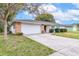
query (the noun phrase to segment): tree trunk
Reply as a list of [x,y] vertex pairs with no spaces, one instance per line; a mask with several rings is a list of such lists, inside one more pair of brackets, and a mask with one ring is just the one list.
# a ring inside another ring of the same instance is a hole
[[7,31],[7,20],[4,20],[4,33],[3,37],[4,35],[3,40],[3,45],[4,49],[1,51],[5,52],[3,51],[7,52],[7,47],[6,49],[7,45],[7,38],[8,40]]
[[7,40],[8,39],[7,32],[7,22],[8,21],[4,20],[4,40]]

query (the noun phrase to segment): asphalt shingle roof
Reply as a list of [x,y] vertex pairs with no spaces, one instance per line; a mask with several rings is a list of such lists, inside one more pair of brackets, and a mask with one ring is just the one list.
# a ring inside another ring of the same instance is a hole
[[48,25],[54,25],[55,23],[50,22],[46,21],[42,21],[30,20],[17,20],[14,22],[18,22],[30,24],[37,24],[41,25],[39,24]]

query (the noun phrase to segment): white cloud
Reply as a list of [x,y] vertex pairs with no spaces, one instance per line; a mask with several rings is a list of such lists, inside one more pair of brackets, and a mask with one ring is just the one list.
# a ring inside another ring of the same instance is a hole
[[22,12],[27,16],[27,15],[32,16],[34,15],[30,14],[26,11]]
[[[62,10],[54,6],[54,5],[49,4],[47,5],[42,5],[41,8],[42,8],[47,12],[52,13],[50,14],[54,15],[54,17],[57,23],[62,24],[62,21],[67,20],[79,20],[79,16],[78,18],[79,14],[79,10],[73,9],[68,9],[68,10],[63,12]],[[79,6],[79,4],[73,4],[78,8]]]
[[71,19],[69,20],[79,20],[79,10],[78,10],[72,9],[74,10],[69,10],[67,11],[68,17],[69,15]]
[[79,16],[78,18],[79,14],[79,10],[73,10],[69,9],[68,11],[62,12],[59,8],[59,10],[51,14],[55,15],[54,16],[56,20],[61,20],[59,21],[63,20],[61,21],[68,20],[79,20]]
[[62,21],[58,20],[56,20],[56,23],[61,24],[63,24]]
[[39,7],[40,11],[44,10],[46,12],[52,13],[50,12],[54,12],[58,9],[53,5],[49,4],[44,4]]
[[73,20],[79,20],[79,17],[73,17]]
[[65,14],[60,10],[57,11],[52,13],[53,16],[54,14],[55,19],[58,20],[59,19],[60,21],[60,19],[63,20],[64,20],[65,16]]
[[79,10],[68,10],[68,14],[73,15],[79,15]]

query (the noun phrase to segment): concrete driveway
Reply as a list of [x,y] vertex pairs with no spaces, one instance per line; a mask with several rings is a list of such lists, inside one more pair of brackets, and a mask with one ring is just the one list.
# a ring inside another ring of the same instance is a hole
[[33,40],[38,42],[44,45],[48,46],[48,47],[53,49],[57,51],[49,56],[79,56],[79,40],[75,39],[68,38],[56,36],[51,34],[36,34],[34,35],[26,35],[24,36],[28,36],[28,37],[33,39]]

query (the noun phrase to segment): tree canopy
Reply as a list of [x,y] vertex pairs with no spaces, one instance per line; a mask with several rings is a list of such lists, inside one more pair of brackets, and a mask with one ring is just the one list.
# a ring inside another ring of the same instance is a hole
[[48,13],[43,13],[45,14],[41,14],[36,17],[35,20],[42,21],[46,21],[53,22],[51,21],[55,22],[54,16]]

